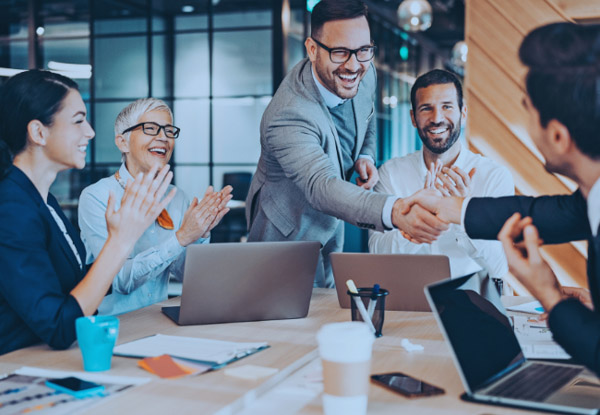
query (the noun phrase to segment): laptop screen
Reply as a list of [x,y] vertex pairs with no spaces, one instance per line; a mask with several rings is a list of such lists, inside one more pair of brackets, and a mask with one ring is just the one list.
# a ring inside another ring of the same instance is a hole
[[525,361],[522,351],[513,330],[512,324],[501,303],[496,287],[487,275],[474,274],[456,279],[448,280],[427,287],[432,310],[439,316],[438,321],[450,344],[460,367],[463,379],[467,382],[470,391],[474,391],[503,375]]

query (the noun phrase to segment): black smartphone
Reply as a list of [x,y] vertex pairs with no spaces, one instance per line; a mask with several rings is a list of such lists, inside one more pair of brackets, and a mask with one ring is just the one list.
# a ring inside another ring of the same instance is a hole
[[49,379],[45,382],[46,386],[61,392],[66,393],[79,398],[96,395],[100,393],[104,390],[104,386],[74,377],[67,377],[65,378]]
[[383,386],[410,398],[414,397],[429,396],[441,394],[446,392],[442,389],[402,373],[394,372],[396,373],[377,374],[371,376],[372,381]]

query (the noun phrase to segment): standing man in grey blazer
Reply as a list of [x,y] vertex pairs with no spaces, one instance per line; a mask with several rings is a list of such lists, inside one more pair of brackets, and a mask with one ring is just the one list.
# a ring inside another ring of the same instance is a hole
[[[371,40],[366,6],[361,0],[323,0],[314,7],[311,18],[311,36],[305,41],[308,57],[295,66],[284,79],[266,110],[261,121],[261,154],[246,202],[246,214],[249,227],[248,241],[276,241],[305,240],[318,241],[322,244],[321,255],[315,278],[315,286],[333,287],[333,280],[328,254],[343,249],[343,220],[361,227],[380,231],[397,227],[425,242],[432,242],[448,225],[422,208],[402,216],[404,210],[403,200],[394,196],[368,191],[378,182],[378,173],[374,163],[376,147],[374,99],[376,88],[376,74],[372,62],[375,50]],[[354,170],[359,175],[356,186],[348,182]]]

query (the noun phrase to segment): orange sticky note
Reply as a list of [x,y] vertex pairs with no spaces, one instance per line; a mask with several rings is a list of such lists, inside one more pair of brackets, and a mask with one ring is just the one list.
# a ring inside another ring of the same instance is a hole
[[148,357],[143,359],[138,362],[138,365],[151,373],[155,374],[162,378],[178,378],[193,373],[190,369],[186,370],[176,363],[173,360],[170,356],[165,354],[157,357]]

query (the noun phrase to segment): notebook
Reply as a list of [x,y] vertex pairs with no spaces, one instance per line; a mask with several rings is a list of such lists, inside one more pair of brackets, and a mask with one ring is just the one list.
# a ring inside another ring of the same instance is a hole
[[350,298],[347,292],[346,281],[351,278],[358,287],[372,287],[377,283],[380,287],[388,290],[389,294],[386,298],[385,309],[393,311],[431,311],[423,290],[426,285],[451,277],[448,257],[440,255],[371,254],[367,253],[333,253],[330,255],[339,304],[343,308],[350,308]]
[[163,313],[180,325],[209,324],[299,318],[305,317],[308,313],[320,247],[320,242],[298,241],[300,242],[272,242],[226,243],[187,246],[181,302],[181,307],[162,307]]
[[533,361],[526,359],[514,333],[513,328],[494,285],[486,275],[474,274],[468,276],[436,283],[426,287],[427,297],[441,330],[450,346],[455,363],[466,391],[463,397],[468,400],[485,403],[575,414],[597,414],[600,407],[600,383],[595,375],[580,365]]
[[113,354],[118,356],[142,358],[166,355],[208,365],[214,369],[218,368],[269,347],[267,343],[261,342],[243,343],[208,339],[157,334],[122,344],[114,348]]

